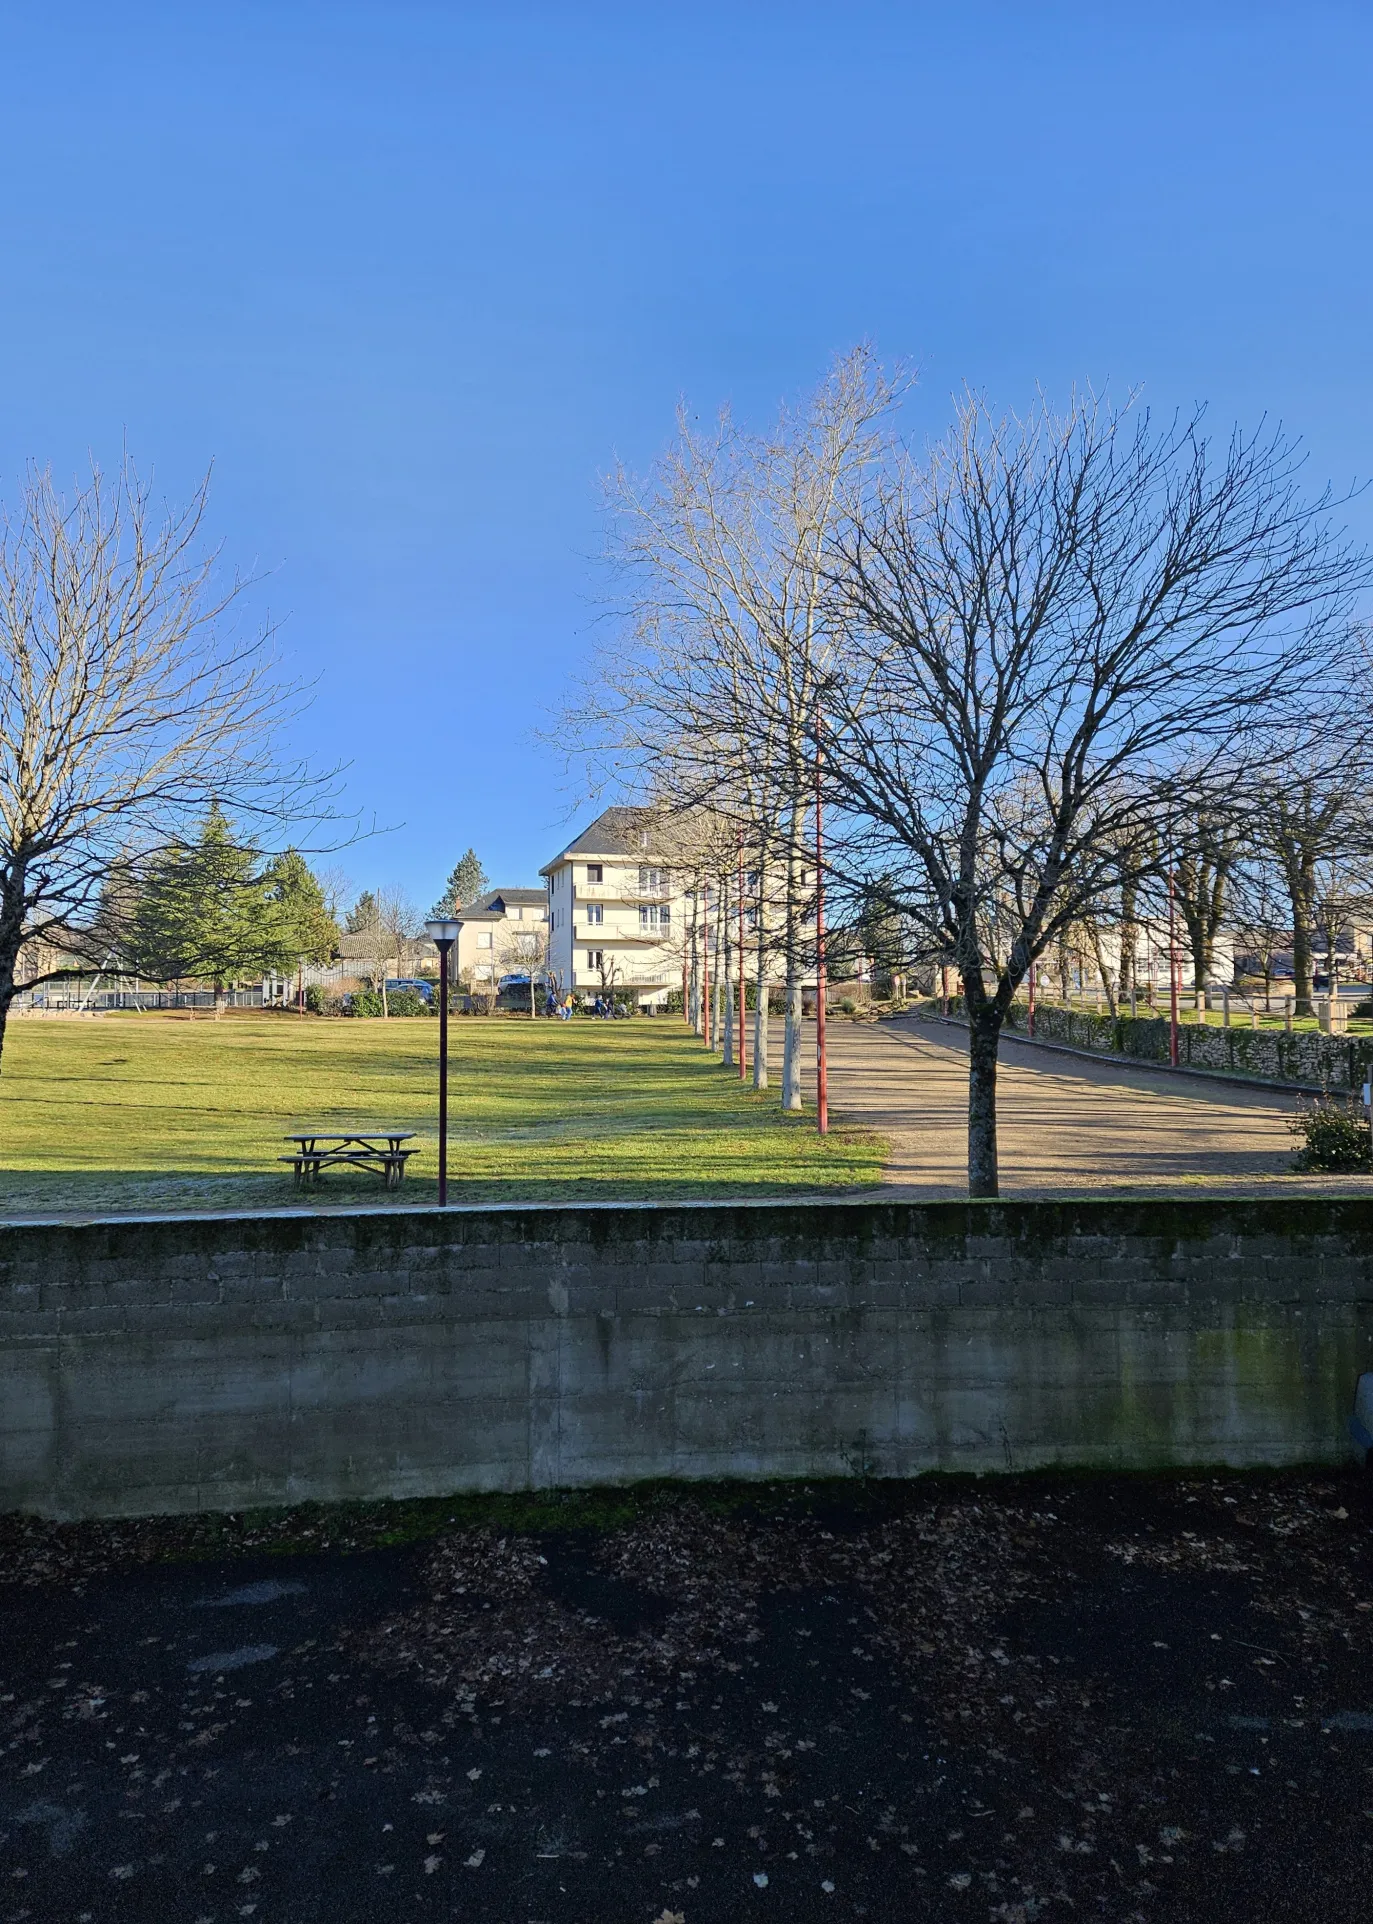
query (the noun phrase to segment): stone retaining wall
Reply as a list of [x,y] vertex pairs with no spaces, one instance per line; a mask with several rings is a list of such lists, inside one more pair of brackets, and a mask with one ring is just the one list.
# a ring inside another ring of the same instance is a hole
[[384,1210],[136,1220],[0,1227],[0,1506],[69,1517],[686,1477],[882,1474],[1078,1465],[1275,1464],[1342,1457],[1355,1377],[1373,1365],[1373,1204],[1362,1200],[1149,1200],[980,1203],[844,1202]]
[[[1346,1091],[1361,1088],[1373,1063],[1373,1037],[1330,1037],[1315,1031],[1254,1030],[1237,1019],[1229,1029],[1183,1022],[1179,1027],[1179,1052],[1182,1065]],[[1036,1009],[1036,1036],[1081,1048],[1162,1063],[1169,1061],[1169,1023],[1166,1017],[1113,1016],[1050,1004]],[[1025,1006],[1015,1005],[1013,1033],[1023,1034],[1028,1026]]]

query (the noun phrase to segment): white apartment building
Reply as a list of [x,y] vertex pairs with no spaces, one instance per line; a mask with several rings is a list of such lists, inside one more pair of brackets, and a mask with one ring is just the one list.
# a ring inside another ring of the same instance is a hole
[[661,850],[654,847],[652,812],[623,806],[607,809],[540,872],[548,882],[550,973],[563,991],[592,996],[611,992],[631,996],[644,1006],[663,1002],[672,990],[681,987],[685,900]]
[[529,972],[531,961],[542,951],[540,942],[533,940],[523,946],[511,939],[518,935],[543,936],[548,919],[548,895],[543,888],[508,888],[488,890],[458,912],[459,933],[453,953],[454,980],[470,983],[474,990],[494,990],[503,974]]

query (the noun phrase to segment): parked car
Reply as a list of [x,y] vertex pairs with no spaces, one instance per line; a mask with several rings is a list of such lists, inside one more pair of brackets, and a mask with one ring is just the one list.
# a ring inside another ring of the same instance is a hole
[[423,978],[387,978],[385,986],[388,994],[406,991],[417,993],[428,1004],[432,1004],[434,997],[434,984]]

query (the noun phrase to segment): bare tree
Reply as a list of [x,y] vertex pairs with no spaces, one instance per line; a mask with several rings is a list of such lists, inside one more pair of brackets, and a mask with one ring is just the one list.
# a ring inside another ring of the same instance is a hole
[[1237,947],[1236,964],[1249,963],[1251,971],[1263,979],[1265,1002],[1271,1006],[1272,986],[1279,954],[1292,946],[1290,908],[1279,871],[1256,822],[1251,827],[1244,855],[1232,874],[1232,915]]
[[532,925],[511,923],[504,929],[500,954],[501,965],[513,972],[527,973],[529,980],[529,1011],[531,1018],[536,1016],[536,986],[539,975],[545,970],[548,956],[548,929],[546,923]]
[[1027,419],[994,419],[978,399],[964,398],[952,434],[923,462],[910,461],[842,541],[833,576],[848,619],[852,645],[828,687],[830,792],[849,817],[848,867],[898,876],[899,906],[923,928],[929,954],[950,957],[962,976],[969,1018],[969,1189],[977,1197],[997,1194],[996,1071],[1002,1023],[1030,964],[1068,928],[1119,897],[1122,882],[1158,874],[1150,838],[1169,820],[1181,853],[1203,808],[1251,783],[1265,759],[1265,733],[1315,692],[1325,655],[1369,569],[1330,528],[1328,496],[1307,504],[1298,493],[1296,453],[1278,432],[1208,444],[1200,414],[1159,428],[1145,412],[1080,398],[1060,417],[1042,403]]
[[620,784],[638,774],[644,791],[681,811],[708,809],[729,821],[729,866],[742,829],[760,911],[754,919],[759,1016],[755,1034],[755,1075],[767,1080],[766,1005],[771,944],[780,947],[786,984],[782,1105],[800,1107],[802,931],[800,873],[813,769],[810,734],[816,699],[834,646],[826,568],[835,530],[854,512],[885,441],[884,420],[904,382],[887,378],[863,348],[841,358],[804,408],[784,411],[768,434],[746,435],[726,411],[705,433],[682,411],[676,440],[645,481],[618,471],[612,489],[617,535],[616,556],[626,588],[625,618],[572,717],[574,735],[591,762]]
[[394,960],[398,977],[404,977],[409,973],[420,928],[420,916],[414,903],[399,888],[383,887],[372,892],[372,918],[367,933],[374,938],[377,982],[381,998],[383,1018],[389,1016],[387,977],[389,965]]
[[109,942],[98,911],[132,895],[150,860],[182,835],[189,817],[217,801],[241,820],[298,816],[319,797],[301,768],[284,768],[269,752],[273,731],[292,698],[273,678],[264,633],[246,641],[231,638],[227,620],[244,584],[213,585],[214,556],[199,551],[207,484],[196,489],[187,508],[157,517],[143,484],[126,461],[111,482],[97,471],[71,501],[61,497],[47,472],[30,472],[16,504],[0,519],[0,1050],[16,986],[16,963],[25,942],[83,960]]
[[1259,793],[1262,834],[1283,881],[1289,911],[1292,945],[1295,1014],[1310,1015],[1312,1010],[1314,950],[1319,931],[1319,901],[1322,870],[1345,862],[1368,842],[1359,797],[1349,767],[1314,771],[1307,757],[1290,756],[1278,768],[1266,772]]
[[1228,815],[1204,811],[1191,828],[1191,832],[1175,867],[1175,888],[1178,911],[1185,927],[1192,960],[1194,985],[1200,997],[1204,992],[1214,968],[1216,940],[1226,920],[1228,884],[1239,853],[1245,824]]

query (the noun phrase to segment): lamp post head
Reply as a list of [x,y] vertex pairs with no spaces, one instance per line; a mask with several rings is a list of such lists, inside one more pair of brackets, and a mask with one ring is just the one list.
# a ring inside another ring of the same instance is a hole
[[460,933],[461,923],[455,919],[436,918],[425,922],[426,934],[441,948],[451,946]]

